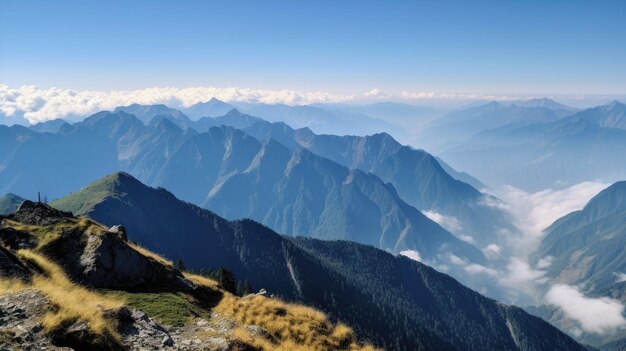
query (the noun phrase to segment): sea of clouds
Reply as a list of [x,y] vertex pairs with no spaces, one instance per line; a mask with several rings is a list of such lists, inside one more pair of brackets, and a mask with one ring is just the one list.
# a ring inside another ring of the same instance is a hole
[[227,102],[239,102],[273,104],[302,105],[317,103],[341,103],[371,101],[379,101],[393,99],[406,101],[441,100],[510,100],[514,97],[476,94],[450,94],[427,92],[388,94],[378,89],[356,94],[335,94],[324,92],[307,92],[285,89],[279,90],[256,89],[233,87],[191,87],[187,88],[157,87],[135,90],[112,90],[108,91],[88,90],[77,90],[58,88],[41,88],[29,85],[16,88],[0,83],[0,116],[16,121],[25,119],[28,123],[33,124],[58,118],[73,120],[79,119],[99,111],[113,109],[119,106],[126,106],[134,103],[143,104],[164,104],[175,108],[186,107],[215,98]]

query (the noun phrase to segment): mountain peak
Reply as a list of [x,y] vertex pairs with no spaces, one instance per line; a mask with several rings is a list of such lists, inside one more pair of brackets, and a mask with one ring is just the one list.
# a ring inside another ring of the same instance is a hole
[[556,101],[550,98],[543,97],[541,98],[536,98],[525,101],[526,102],[517,103],[518,106],[529,107],[542,107],[554,110],[569,110],[572,108]]
[[240,111],[236,108],[233,108],[227,112],[224,116],[228,116],[230,117],[235,116],[239,116],[246,115]]
[[149,125],[159,129],[171,131],[178,131],[182,132],[181,126],[174,122],[171,115],[158,115],[153,117]]
[[234,108],[233,106],[218,99],[213,96],[211,99],[205,102],[199,102],[185,109],[184,112],[190,117],[194,119],[198,119],[204,117],[215,117],[222,116]]
[[0,198],[0,215],[4,215],[15,212],[25,200],[21,197],[12,193],[8,193]]

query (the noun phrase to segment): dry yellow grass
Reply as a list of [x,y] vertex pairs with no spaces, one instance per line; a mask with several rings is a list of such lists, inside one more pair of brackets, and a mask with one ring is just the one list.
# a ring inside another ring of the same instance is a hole
[[0,279],[0,295],[15,293],[22,291],[28,288],[29,286],[22,281],[18,279]]
[[302,350],[326,351],[335,350],[375,350],[372,346],[359,344],[355,338],[352,330],[344,324],[332,324],[322,312],[305,306],[285,303],[279,300],[259,296],[241,299],[226,293],[221,302],[216,306],[215,311],[229,316],[241,325],[257,325],[265,329],[274,337],[275,341],[252,335],[243,328],[238,328],[233,331],[231,337],[264,350],[289,350],[293,351]]
[[[23,259],[31,262],[43,270],[44,275],[34,275],[31,284],[19,286],[14,284],[12,288],[31,288],[38,291],[47,296],[56,308],[45,315],[43,322],[44,328],[49,331],[53,330],[67,322],[79,320],[87,322],[91,331],[104,337],[118,338],[117,329],[115,322],[104,317],[103,311],[121,307],[124,303],[123,301],[104,297],[72,282],[68,279],[60,267],[43,256],[30,250],[19,250],[18,255]],[[8,285],[7,290],[12,287]]]
[[94,221],[87,218],[73,219],[75,218],[66,218],[60,222],[44,226],[30,225],[6,219],[3,222],[3,226],[7,227],[11,227],[17,230],[30,233],[37,239],[37,248],[40,248],[59,238],[65,232],[76,230],[80,230],[87,234],[95,234],[97,235],[106,232],[106,229],[101,225]]
[[126,243],[132,248],[144,256],[151,258],[162,264],[172,267],[173,267],[173,265],[172,261],[168,260],[163,257],[136,244],[130,242]]
[[201,286],[216,290],[219,286],[218,282],[214,280],[207,277],[196,274],[189,273],[187,272],[183,272],[183,275],[194,283]]

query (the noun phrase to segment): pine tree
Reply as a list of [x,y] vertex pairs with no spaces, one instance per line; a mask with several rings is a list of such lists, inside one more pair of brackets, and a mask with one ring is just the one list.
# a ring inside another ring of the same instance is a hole
[[243,281],[239,280],[237,284],[237,295],[240,296],[244,296],[243,291]]
[[220,267],[220,268],[217,275],[218,282],[221,288],[233,294],[237,294],[235,279],[233,273],[227,270],[223,267]]
[[174,268],[180,271],[185,271],[185,265],[183,260],[179,258],[175,262]]
[[246,279],[245,278],[243,285],[242,297],[243,296],[253,293],[252,292],[252,287],[248,280]]
[[237,291],[238,295],[243,297],[252,293],[252,288],[248,280],[244,279],[243,281],[239,281],[237,285]]

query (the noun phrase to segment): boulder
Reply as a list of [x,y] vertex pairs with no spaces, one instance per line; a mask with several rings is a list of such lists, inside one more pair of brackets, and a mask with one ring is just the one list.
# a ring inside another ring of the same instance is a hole
[[52,258],[63,266],[71,277],[82,284],[98,288],[123,289],[139,289],[146,288],[152,290],[160,288],[181,291],[192,291],[196,286],[184,277],[178,270],[154,259],[143,255],[132,248],[120,238],[119,232],[90,233],[77,228],[72,231],[65,232],[60,238],[50,243],[43,248],[46,255]]

